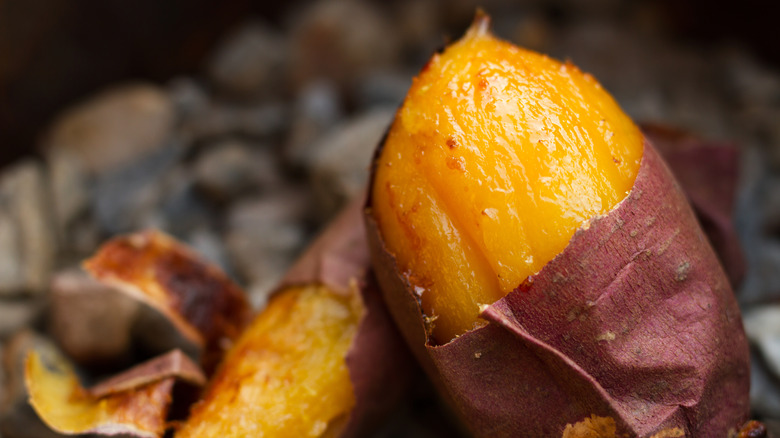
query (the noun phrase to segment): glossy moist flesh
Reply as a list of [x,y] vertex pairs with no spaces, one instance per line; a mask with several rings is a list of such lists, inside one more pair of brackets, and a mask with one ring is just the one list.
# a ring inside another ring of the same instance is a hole
[[433,326],[433,338],[442,344],[482,323],[478,316],[481,304],[491,304],[519,286],[530,275],[537,272],[564,249],[576,229],[593,217],[608,212],[624,198],[634,183],[643,149],[640,131],[593,78],[574,67],[496,39],[483,26],[476,25],[459,41],[431,60],[416,79],[390,130],[378,162],[372,191],[373,213],[389,251],[395,255],[399,267],[421,299],[423,309]]
[[332,427],[340,427],[355,405],[355,398],[345,358],[353,340],[362,310],[359,302],[333,293],[323,286],[308,286],[283,290],[270,302],[268,307],[248,328],[229,352],[214,378],[203,401],[194,408],[190,418],[176,437],[212,436],[233,437],[245,436],[304,437],[321,437]]

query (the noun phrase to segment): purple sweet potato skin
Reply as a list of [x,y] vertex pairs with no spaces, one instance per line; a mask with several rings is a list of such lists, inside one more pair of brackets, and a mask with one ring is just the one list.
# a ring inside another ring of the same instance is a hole
[[702,140],[683,131],[660,125],[644,124],[641,129],[653,144],[669,166],[694,210],[704,231],[721,261],[733,287],[738,286],[745,274],[746,268],[743,254],[733,221],[732,216],[735,206],[736,193],[739,176],[740,151],[734,144]]
[[609,214],[591,221],[588,227],[578,230],[565,250],[528,281],[483,311],[482,317],[491,323],[437,347],[428,343],[421,309],[404,276],[400,275],[393,257],[386,249],[369,207],[365,212],[374,267],[388,307],[418,359],[476,437],[560,436],[566,424],[574,423],[592,415],[614,418],[620,435],[647,436],[668,427],[679,427],[689,436],[724,436],[748,419],[749,355],[739,310],[725,274],[678,185],[654,148],[645,140],[645,152],[634,187],[626,199]]
[[355,406],[338,437],[361,437],[398,403],[409,388],[414,367],[412,357],[386,309],[374,277],[370,270],[371,264],[362,212],[365,196],[361,196],[349,205],[322,233],[284,277],[278,290],[291,286],[313,284],[323,284],[333,291],[347,295],[353,293],[355,286],[359,292],[365,309],[346,360],[356,399]]

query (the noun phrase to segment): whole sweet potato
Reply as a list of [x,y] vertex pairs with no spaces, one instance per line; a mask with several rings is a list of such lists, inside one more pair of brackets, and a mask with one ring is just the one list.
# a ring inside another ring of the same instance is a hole
[[[556,80],[560,70],[567,74],[573,68],[533,54],[517,68],[527,68],[531,62],[545,63],[545,69],[520,80],[490,74],[507,69],[508,59],[485,59],[485,46],[478,40],[475,55],[436,55],[413,85],[414,92],[427,93],[430,79],[450,81],[443,89],[454,98],[438,95],[428,105],[446,105],[435,117],[430,106],[414,107],[409,98],[379,150],[373,169],[372,189],[365,215],[374,267],[388,307],[420,362],[472,432],[478,436],[577,436],[578,425],[592,421],[615,436],[725,436],[743,423],[748,416],[749,360],[740,314],[726,275],[671,172],[648,140],[635,128],[640,156],[629,192],[611,208],[598,212],[575,228],[568,243],[537,271],[511,287],[503,297],[480,306],[470,331],[436,331],[437,322],[446,316],[447,306],[427,298],[440,280],[452,285],[450,271],[432,280],[415,272],[426,265],[437,266],[448,250],[466,251],[448,244],[431,249],[425,246],[434,237],[412,216],[424,214],[421,205],[408,200],[432,187],[431,179],[444,178],[429,197],[449,201],[451,227],[445,237],[460,233],[471,237],[462,240],[473,247],[480,244],[464,223],[476,216],[478,232],[491,236],[480,216],[450,211],[479,198],[465,191],[461,195],[446,192],[462,186],[446,183],[446,172],[494,175],[483,164],[471,166],[458,155],[464,136],[466,148],[479,149],[468,131],[491,137],[491,125],[464,126],[463,107],[478,114],[475,119],[519,104],[500,95],[507,83],[517,82],[519,90],[559,89],[589,82],[584,93],[565,91],[582,99],[573,102],[584,110],[556,104],[556,95],[545,95],[546,101],[529,103],[547,113],[551,124],[522,125],[523,118],[506,112],[495,118],[501,133],[496,142],[512,137],[505,133],[515,128],[544,150],[557,150],[545,142],[566,138],[574,144],[591,141],[577,123],[615,110],[593,97],[601,88],[579,72]],[[400,148],[393,149],[392,158],[381,158],[388,142],[400,138],[412,145],[407,158],[422,168],[439,172],[411,189],[407,198],[378,183],[379,166],[405,166]],[[383,189],[402,231],[385,232],[376,200]],[[421,255],[413,262],[401,262],[390,247],[404,247],[388,239],[410,239]],[[485,18],[479,17],[467,38],[485,38]],[[506,153],[506,161],[494,164],[505,176],[516,157]],[[593,121],[608,143],[616,141],[600,119]],[[525,243],[500,238],[485,246],[520,246]],[[474,178],[475,184],[463,190],[475,190],[496,180]],[[492,207],[481,211],[489,220],[498,215]],[[566,122],[572,128],[567,134],[556,133]],[[492,151],[483,148],[474,154],[487,157]],[[430,131],[419,130],[423,123],[432,123]],[[463,294],[474,288],[463,281]],[[440,158],[447,168],[435,170]],[[480,263],[493,255],[482,253]],[[500,272],[494,283],[505,281]],[[565,187],[575,193],[576,183]],[[489,97],[500,96],[481,107]]]

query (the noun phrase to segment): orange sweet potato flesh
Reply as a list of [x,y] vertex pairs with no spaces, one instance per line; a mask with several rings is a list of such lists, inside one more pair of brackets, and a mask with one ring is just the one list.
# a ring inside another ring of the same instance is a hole
[[[85,268],[96,278],[155,307],[173,322],[180,332],[205,348],[204,366],[219,364],[200,402],[193,407],[190,417],[178,425],[177,436],[361,436],[395,407],[409,384],[412,369],[409,354],[383,305],[376,283],[369,270],[370,259],[362,215],[364,198],[356,199],[327,227],[283,278],[268,307],[247,324],[249,308],[243,293],[219,268],[206,262],[187,247],[158,231],[147,231],[113,238],[85,263]],[[150,376],[160,376],[157,367],[146,367],[142,373],[130,372],[88,390],[80,390],[92,401],[146,385]],[[83,404],[80,397],[61,400],[64,409],[77,409]],[[174,367],[178,379],[191,377],[192,366]],[[157,418],[165,418],[167,406],[155,406]],[[112,431],[99,427],[94,433],[106,434]]]
[[494,38],[487,30],[487,20],[481,19],[461,39],[431,59],[412,86],[388,134],[377,163],[373,192],[373,213],[389,249],[421,299],[423,309],[433,323],[433,337],[442,344],[485,322],[479,319],[480,305],[490,304],[509,293],[563,250],[576,229],[593,217],[608,212],[627,195],[636,177],[643,148],[641,132],[592,77],[574,67]]
[[286,289],[275,296],[260,316],[251,324],[228,354],[213,379],[202,402],[195,406],[188,421],[177,433],[177,437],[221,436],[226,437],[256,436],[291,437],[324,437],[329,429],[340,429],[356,402],[345,358],[354,338],[362,311],[362,305],[358,300],[336,294],[321,285]]
[[214,436],[325,437],[362,437],[399,402],[410,381],[411,362],[408,352],[384,307],[374,279],[369,270],[370,260],[362,215],[364,200],[362,196],[353,201],[321,234],[287,273],[266,308],[259,314],[227,353],[200,402],[193,407],[190,418],[177,431],[176,437]]
[[52,345],[32,352],[28,355],[25,372],[25,380],[31,404],[42,420],[55,431],[65,434],[80,434],[91,433],[103,435],[123,434],[150,438],[162,436],[167,426],[167,418],[174,381],[178,379],[194,385],[203,385],[205,377],[197,366],[177,350],[139,365],[91,388],[84,388],[79,381],[72,364]]

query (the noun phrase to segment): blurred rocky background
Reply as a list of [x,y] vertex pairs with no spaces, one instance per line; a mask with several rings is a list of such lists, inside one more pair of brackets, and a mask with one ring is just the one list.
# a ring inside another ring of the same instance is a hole
[[[416,73],[435,49],[464,32],[478,5],[493,16],[495,33],[509,41],[571,61],[598,78],[635,120],[679,128],[707,139],[734,144],[742,151],[742,175],[735,216],[748,264],[748,273],[738,293],[754,352],[752,401],[755,415],[777,431],[780,420],[780,45],[776,44],[776,12],[753,0],[739,2],[578,0],[533,1],[409,0],[396,2],[329,0],[266,3],[243,0],[99,1],[37,0],[0,3],[0,364],[0,437],[56,436],[39,423],[26,403],[21,368],[26,350],[51,338],[93,378],[180,344],[164,320],[142,305],[104,290],[79,271],[78,264],[111,235],[151,227],[160,228],[186,242],[221,266],[246,289],[259,309],[277,280],[319,228],[365,183],[369,158]],[[433,437],[453,435],[441,426],[441,412],[424,389],[377,436]]]

